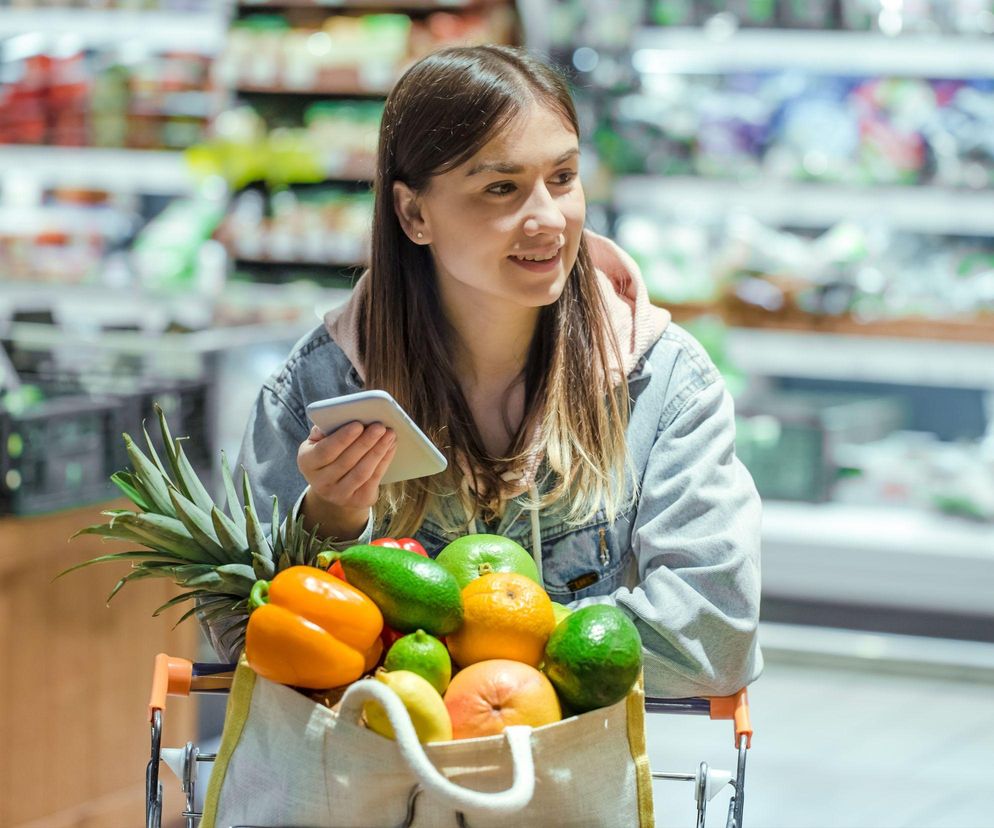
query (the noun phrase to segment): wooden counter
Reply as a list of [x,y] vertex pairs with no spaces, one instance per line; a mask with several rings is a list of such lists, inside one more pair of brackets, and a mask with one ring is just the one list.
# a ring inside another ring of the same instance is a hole
[[[104,600],[129,565],[102,564],[75,572],[53,582],[54,575],[76,562],[129,547],[88,535],[67,543],[69,536],[83,526],[103,522],[98,512],[107,505],[30,518],[0,518],[0,826],[7,828],[130,828],[144,824],[144,774],[149,755],[149,729],[146,712],[154,655],[162,651],[196,660],[199,632],[193,620],[172,629],[183,608],[152,619],[151,612],[178,591],[165,579],[127,584],[108,607]],[[163,746],[179,746],[196,739],[196,702],[192,699],[173,699],[166,711]],[[183,804],[177,781],[163,765],[162,777],[165,790],[164,825],[175,825]]]

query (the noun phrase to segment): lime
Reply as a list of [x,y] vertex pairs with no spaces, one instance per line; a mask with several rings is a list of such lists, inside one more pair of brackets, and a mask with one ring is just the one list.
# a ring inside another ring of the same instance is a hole
[[457,539],[448,544],[439,554],[435,560],[454,576],[461,589],[480,576],[494,572],[514,572],[525,576],[539,584],[539,578],[537,568],[530,554],[516,542],[503,536],[488,534],[470,534]]
[[388,671],[410,671],[426,679],[440,694],[445,693],[451,678],[451,660],[446,647],[440,640],[419,629],[414,633],[401,637],[389,649],[383,667]]
[[[394,691],[407,709],[420,742],[424,743],[452,740],[452,726],[450,717],[440,694],[423,677],[408,671],[388,672],[380,668],[373,677]],[[394,731],[382,707],[377,702],[367,702],[364,706],[364,713],[368,727],[381,735],[391,739],[395,738]]]
[[614,606],[594,604],[574,611],[557,626],[550,637],[546,647],[543,669],[562,699],[572,711],[583,712],[611,705],[624,698],[638,679],[642,666],[642,647],[640,637],[634,623],[624,612]]

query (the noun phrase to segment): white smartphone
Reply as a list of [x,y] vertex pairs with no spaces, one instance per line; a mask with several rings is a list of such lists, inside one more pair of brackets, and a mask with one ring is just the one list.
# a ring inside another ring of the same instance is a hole
[[370,390],[310,403],[306,410],[311,421],[326,435],[348,423],[357,421],[365,425],[380,423],[394,431],[397,439],[396,453],[382,479],[381,483],[390,483],[432,475],[445,470],[447,466],[446,458],[413,421],[387,391]]

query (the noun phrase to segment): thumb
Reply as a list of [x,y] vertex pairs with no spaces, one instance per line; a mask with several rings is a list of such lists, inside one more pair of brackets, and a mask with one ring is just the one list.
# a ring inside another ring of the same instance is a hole
[[313,425],[307,439],[312,442],[317,442],[321,440],[325,436],[323,432],[315,425]]

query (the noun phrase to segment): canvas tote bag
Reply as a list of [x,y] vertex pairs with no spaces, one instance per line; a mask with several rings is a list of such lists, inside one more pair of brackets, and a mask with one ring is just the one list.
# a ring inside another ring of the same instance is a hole
[[[652,828],[651,781],[645,742],[644,694],[640,683],[619,703],[535,729],[517,725],[496,736],[420,745],[404,705],[392,690],[373,680],[359,680],[347,689],[337,712],[292,689],[257,676],[242,660],[237,670],[229,699],[222,739],[206,796],[202,828],[383,828],[407,825],[418,827],[467,825],[473,828],[520,826],[588,826],[592,828]],[[372,698],[382,703],[398,738],[394,742],[359,725],[363,704]]]

